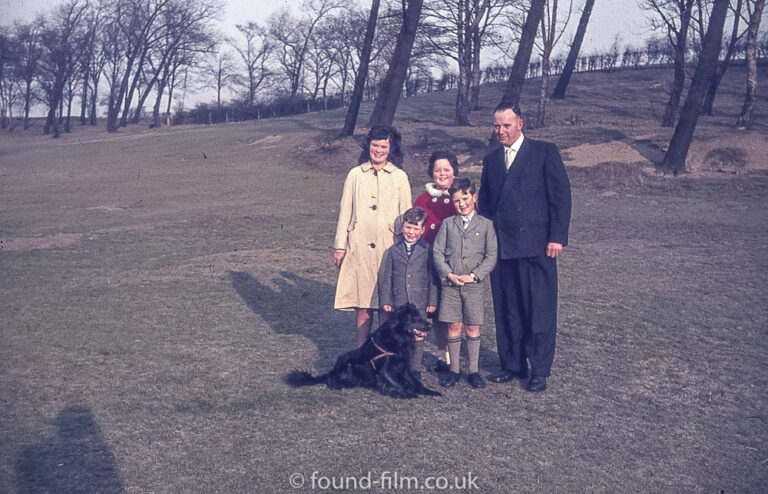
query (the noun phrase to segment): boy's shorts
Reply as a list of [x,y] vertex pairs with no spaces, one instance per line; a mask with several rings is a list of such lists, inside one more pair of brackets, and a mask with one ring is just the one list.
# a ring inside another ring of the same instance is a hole
[[484,298],[485,288],[483,284],[474,283],[462,286],[448,285],[442,285],[441,289],[439,309],[439,320],[443,322],[461,322],[468,325],[480,325],[484,323]]

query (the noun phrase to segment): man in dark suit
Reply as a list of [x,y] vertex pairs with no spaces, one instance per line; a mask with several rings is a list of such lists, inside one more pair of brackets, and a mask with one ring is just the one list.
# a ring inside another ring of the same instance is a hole
[[499,262],[491,277],[496,323],[497,345],[502,371],[488,378],[493,382],[502,383],[531,376],[526,385],[527,391],[544,391],[554,357],[557,307],[557,279],[556,258],[567,244],[571,212],[571,193],[569,180],[557,147],[552,143],[525,138],[522,133],[523,121],[518,105],[499,105],[494,114],[494,134],[502,146],[488,154],[484,159],[478,202],[478,212],[493,221],[497,233]]

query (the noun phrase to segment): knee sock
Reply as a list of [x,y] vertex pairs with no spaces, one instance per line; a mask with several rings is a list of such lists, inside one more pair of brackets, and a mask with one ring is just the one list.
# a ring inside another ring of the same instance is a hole
[[452,372],[459,373],[460,369],[460,359],[461,337],[456,338],[448,338],[447,343],[448,350],[450,357],[450,369]]
[[479,355],[480,345],[480,337],[469,337],[468,335],[467,340],[468,355],[469,363],[469,368],[468,370],[469,374],[476,373],[478,372]]
[[422,357],[424,349],[424,340],[418,340],[414,342],[414,349],[411,361],[411,369],[416,372],[421,372],[422,368]]

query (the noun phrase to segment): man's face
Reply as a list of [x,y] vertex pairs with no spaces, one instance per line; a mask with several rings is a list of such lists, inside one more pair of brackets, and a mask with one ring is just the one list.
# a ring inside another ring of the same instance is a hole
[[403,236],[407,243],[414,243],[420,239],[423,234],[425,230],[425,222],[423,221],[419,223],[415,223],[405,222],[403,225]]
[[452,196],[452,202],[457,213],[465,217],[467,217],[475,211],[475,204],[477,200],[477,193],[472,194],[468,191],[457,190]]
[[508,109],[494,113],[494,134],[501,144],[505,146],[510,146],[520,137],[523,126],[523,120],[519,117],[510,109]]

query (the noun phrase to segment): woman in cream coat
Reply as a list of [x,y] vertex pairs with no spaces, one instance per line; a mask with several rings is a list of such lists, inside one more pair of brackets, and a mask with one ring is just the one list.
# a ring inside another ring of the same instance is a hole
[[[344,184],[334,245],[334,264],[340,268],[335,299],[334,308],[344,310],[357,310],[357,342],[358,348],[365,342],[373,324],[373,312],[379,308],[377,285],[378,272],[384,252],[394,243],[395,235],[399,233],[399,218],[412,204],[411,188],[406,173],[398,167],[402,161],[402,154],[400,150],[400,135],[394,127],[377,125],[371,128],[358,165],[349,172]],[[384,322],[381,314],[379,323]]]

